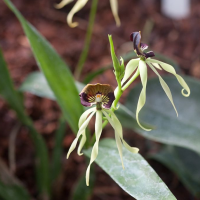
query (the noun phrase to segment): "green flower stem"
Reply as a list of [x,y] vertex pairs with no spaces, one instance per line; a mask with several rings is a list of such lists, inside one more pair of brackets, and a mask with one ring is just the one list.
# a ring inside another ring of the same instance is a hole
[[81,73],[85,62],[88,54],[90,43],[92,35],[93,28],[95,19],[96,13],[97,8],[98,0],[93,0],[92,3],[90,11],[88,26],[86,36],[85,38],[84,47],[81,54],[74,74],[76,80],[77,80],[81,77],[80,76]]
[[129,81],[123,86],[122,91],[123,91],[129,87],[130,85],[139,75],[140,73],[138,68],[136,72]]

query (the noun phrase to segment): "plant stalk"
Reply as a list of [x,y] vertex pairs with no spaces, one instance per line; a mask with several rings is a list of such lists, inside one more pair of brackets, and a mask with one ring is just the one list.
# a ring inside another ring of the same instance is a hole
[[87,57],[90,45],[93,29],[96,13],[97,8],[98,0],[93,0],[92,2],[89,18],[88,26],[86,35],[83,49],[80,56],[74,75],[76,80],[79,80],[80,76],[81,73],[85,62]]

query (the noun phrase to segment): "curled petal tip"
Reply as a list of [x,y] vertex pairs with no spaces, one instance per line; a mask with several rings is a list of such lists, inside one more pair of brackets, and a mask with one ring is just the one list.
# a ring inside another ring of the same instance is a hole
[[188,97],[190,96],[190,92],[189,90],[186,94],[184,91],[186,90],[184,89],[183,88],[181,92],[183,96]]
[[137,148],[133,148],[135,149],[135,153],[138,153],[139,151],[139,149]]
[[54,6],[56,9],[60,9],[64,7],[66,5],[72,2],[74,0],[62,0],[60,3],[56,4],[54,4]]
[[72,28],[74,28],[78,26],[80,24],[77,22],[70,22],[67,20],[68,25]]

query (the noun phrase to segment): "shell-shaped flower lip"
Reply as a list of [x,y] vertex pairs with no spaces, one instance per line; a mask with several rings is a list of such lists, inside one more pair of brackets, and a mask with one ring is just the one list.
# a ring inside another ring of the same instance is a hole
[[81,104],[86,107],[90,107],[95,104],[98,103],[102,103],[102,107],[108,109],[110,109],[114,100],[115,100],[114,92],[112,88],[109,84],[102,84],[99,83],[95,84],[89,84],[85,86],[79,95],[80,96]]
[[155,56],[154,52],[152,51],[146,52],[148,53],[142,52],[149,47],[147,46],[149,45],[142,43],[141,42],[141,32],[139,31],[140,32],[135,32],[131,33],[130,38],[130,39],[133,43],[133,46],[134,50],[138,56],[139,57],[144,57],[145,59],[151,57]]

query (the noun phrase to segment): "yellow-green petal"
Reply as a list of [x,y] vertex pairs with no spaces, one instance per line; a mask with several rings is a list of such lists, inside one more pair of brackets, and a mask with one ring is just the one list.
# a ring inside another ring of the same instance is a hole
[[145,62],[141,60],[139,62],[139,66],[140,76],[142,84],[142,90],[140,94],[137,106],[136,113],[136,119],[139,126],[143,129],[147,131],[151,131],[153,129],[147,129],[140,124],[139,119],[139,113],[141,109],[142,109],[145,104],[146,100],[146,93],[147,77],[147,67]]
[[[82,134],[81,132],[82,137],[80,141],[80,144],[79,144],[77,152],[79,156],[83,155],[83,153],[81,153],[83,147],[86,141],[86,130],[83,130]],[[83,123],[84,123],[87,117],[91,112],[96,110],[96,107],[92,107],[94,108],[91,108],[85,111],[81,116],[79,120],[79,129]]]
[[[188,97],[190,94],[190,89],[187,84],[181,76],[177,74],[176,73],[175,69],[173,68],[174,67],[166,63],[153,59],[152,59],[147,60],[153,63],[153,64],[156,63],[160,64],[163,69],[168,72],[174,75],[177,79],[180,84],[183,88],[182,90],[182,94],[183,96]],[[188,93],[184,93],[184,90],[188,91],[186,92]]]
[[91,112],[96,110],[96,107],[93,107],[89,109],[84,112],[79,119],[79,125],[78,123],[79,129],[85,121],[87,117]]
[[[69,150],[67,156],[67,160],[68,158],[71,153],[75,148],[79,138],[84,132],[89,123],[89,122],[94,114],[95,114],[96,111],[93,111],[87,119],[86,121],[85,119],[85,121],[81,126],[78,132],[76,137],[72,143]],[[81,114],[84,115],[84,114],[85,113]],[[87,112],[86,110],[85,112]]]
[[111,118],[109,116],[105,110],[102,111],[105,116],[106,117],[113,128],[115,132],[115,136],[116,142],[120,157],[123,169],[124,169],[123,157],[122,146],[122,145],[120,137],[122,134],[122,129],[121,124],[115,124]]
[[77,26],[78,26],[78,22],[72,22],[74,14],[81,10],[85,5],[88,1],[89,0],[78,0],[72,9],[69,13],[67,17],[67,22],[69,26],[73,28]]
[[96,113],[95,129],[95,131],[96,141],[92,149],[91,155],[90,162],[86,171],[86,185],[89,186],[90,169],[91,164],[93,163],[96,158],[98,154],[98,149],[99,141],[102,131],[102,112],[99,110],[97,110]]
[[60,9],[64,7],[66,5],[73,1],[74,0],[62,0],[60,3],[56,4],[55,3],[55,8]]
[[122,85],[126,82],[138,66],[139,62],[139,58],[137,59],[132,59],[127,63],[125,71],[125,74],[122,80]]
[[111,119],[112,119],[116,129],[119,130],[120,130],[120,137],[125,148],[131,152],[134,153],[138,153],[139,149],[135,147],[132,147],[127,144],[123,138],[122,129],[121,123],[120,122],[116,116],[113,111],[109,110],[107,111],[110,113]]
[[[132,74],[136,69],[138,66],[139,62],[139,58],[137,59],[133,59],[128,62],[126,66],[125,73],[123,78],[121,84],[122,85],[129,79]],[[117,87],[114,92],[115,96],[117,95],[118,91],[118,87]]]
[[119,26],[120,26],[121,22],[120,23],[120,19],[118,15],[118,0],[110,0],[111,9],[116,22],[116,25]]
[[178,113],[174,104],[172,95],[170,90],[167,84],[166,83],[159,74],[156,70],[152,65],[151,63],[148,63],[150,67],[159,78],[159,80],[163,89],[165,92],[171,103],[174,108],[175,111],[178,117]]
[[[152,63],[153,66],[160,70],[162,70],[162,69],[158,63]],[[147,61],[147,63],[148,63],[148,62]]]

